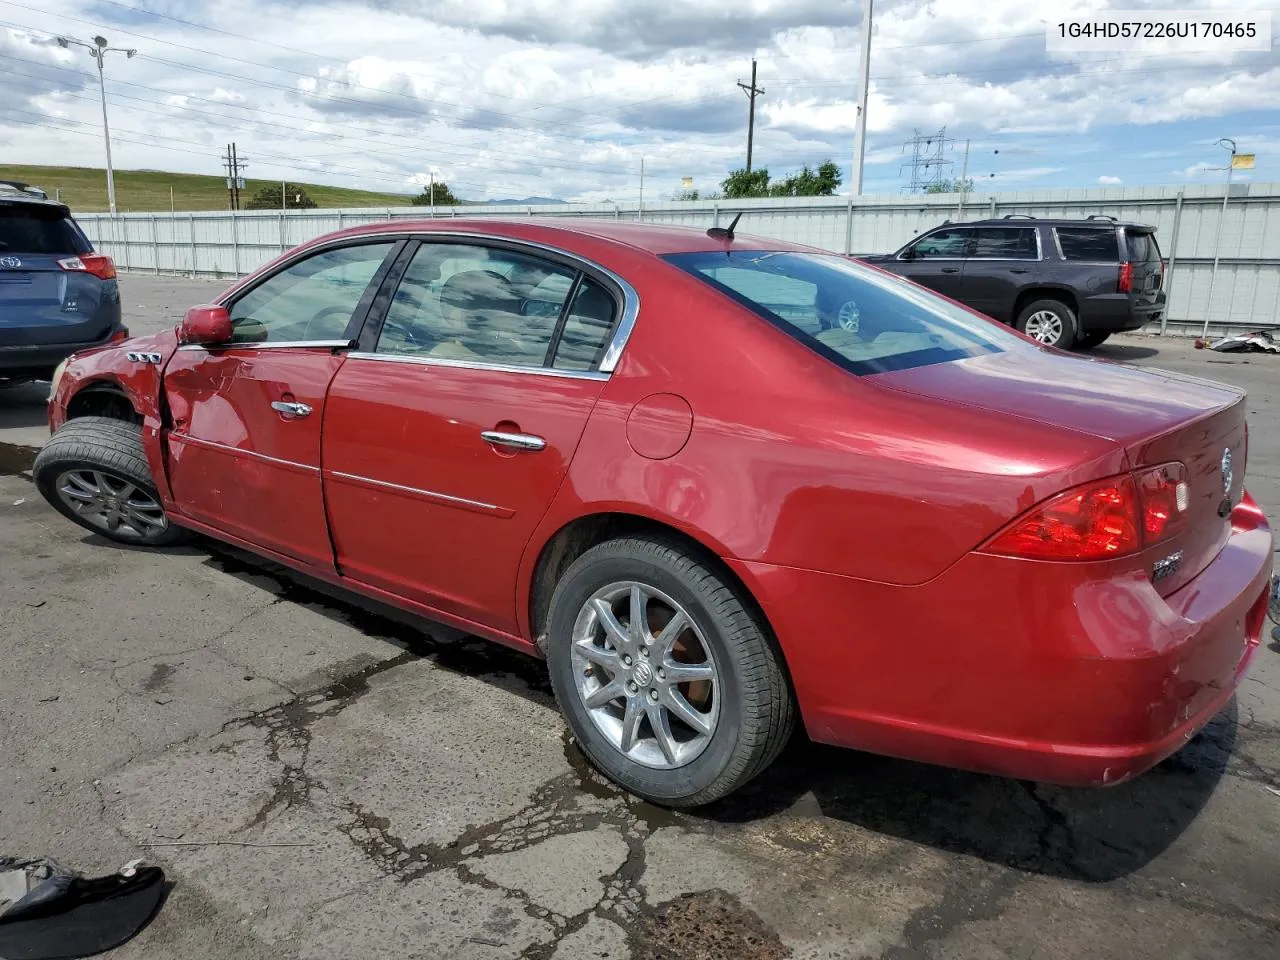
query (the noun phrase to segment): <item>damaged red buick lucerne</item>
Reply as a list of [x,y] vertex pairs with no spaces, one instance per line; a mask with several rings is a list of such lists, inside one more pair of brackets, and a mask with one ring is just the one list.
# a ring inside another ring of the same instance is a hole
[[294,248],[164,332],[78,353],[59,369],[49,405],[53,436],[34,465],[40,492],[80,526],[123,542],[164,546],[195,530],[353,591],[546,659],[560,709],[583,750],[605,775],[639,796],[674,807],[708,803],[739,787],[773,761],[799,718],[809,737],[826,743],[1013,777],[1082,785],[1120,783],[1172,754],[1228,702],[1258,647],[1272,583],[1272,532],[1245,488],[1245,395],[1222,384],[1059,353],[893,274],[815,249],[737,234],[612,221],[458,219],[362,225]]

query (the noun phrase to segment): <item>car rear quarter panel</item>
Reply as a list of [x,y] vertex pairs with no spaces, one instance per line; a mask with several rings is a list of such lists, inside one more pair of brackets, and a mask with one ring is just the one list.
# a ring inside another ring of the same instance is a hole
[[[535,547],[580,515],[620,511],[659,519],[691,535],[723,557],[829,572],[888,584],[907,585],[928,582],[1026,508],[1065,487],[1124,469],[1124,452],[1112,442],[1011,417],[884,390],[841,369],[695,279],[653,258],[628,276],[641,294],[640,316],[622,359],[593,412],[564,485],[535,535]],[[656,393],[678,393],[694,411],[692,433],[682,450],[666,459],[648,459],[630,448],[626,422],[638,403]]]

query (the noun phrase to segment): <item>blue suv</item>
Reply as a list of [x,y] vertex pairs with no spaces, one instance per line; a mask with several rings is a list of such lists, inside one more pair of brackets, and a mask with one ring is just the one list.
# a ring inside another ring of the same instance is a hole
[[124,339],[129,334],[121,322],[121,306],[114,264],[110,257],[95,253],[89,240],[72,218],[68,206],[48,200],[43,191],[10,181],[0,181],[0,384],[50,378],[57,365],[78,350]]

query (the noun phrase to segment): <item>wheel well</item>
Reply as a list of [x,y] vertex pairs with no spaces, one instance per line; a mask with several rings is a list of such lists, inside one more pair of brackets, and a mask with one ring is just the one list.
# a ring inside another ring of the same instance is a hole
[[101,416],[141,424],[143,419],[123,389],[112,383],[100,382],[88,385],[75,394],[68,403],[67,412],[67,420],[88,416]]
[[1072,292],[1059,288],[1032,288],[1019,293],[1014,306],[1012,321],[1016,323],[1025,307],[1030,303],[1036,300],[1043,299],[1056,300],[1068,306],[1077,317],[1079,317],[1078,300]]
[[[551,598],[557,583],[567,568],[586,551],[601,543],[625,537],[642,536],[661,539],[676,544],[716,571],[752,612],[770,640],[777,643],[763,610],[737,574],[718,556],[693,537],[671,526],[649,518],[626,513],[601,513],[578,518],[557,531],[543,547],[535,566],[530,592],[530,622],[534,641],[540,648],[544,640]],[[785,670],[785,656],[779,656]]]

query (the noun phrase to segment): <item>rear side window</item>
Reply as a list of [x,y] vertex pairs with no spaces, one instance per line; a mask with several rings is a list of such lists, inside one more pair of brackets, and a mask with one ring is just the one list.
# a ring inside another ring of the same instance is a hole
[[1040,259],[1036,239],[1036,228],[983,227],[976,230],[977,238],[973,256],[979,258],[1031,260]]
[[1128,250],[1128,259],[1137,262],[1152,262],[1161,260],[1160,250],[1152,233],[1127,231],[1126,242]]
[[57,209],[23,204],[0,204],[0,253],[54,255],[68,256],[91,252],[92,247],[73,222]]
[[1106,262],[1118,262],[1120,258],[1115,228],[1102,229],[1057,227],[1055,231],[1058,244],[1064,259],[1071,261]]
[[996,322],[985,319],[905,280],[835,255],[758,251],[670,254],[665,259],[722,292],[830,360],[856,374],[870,374],[972,357],[1011,348],[1021,341]]
[[613,330],[616,308],[614,298],[599,284],[584,275],[567,313],[552,365],[559,369],[587,371],[596,369],[601,361]]

